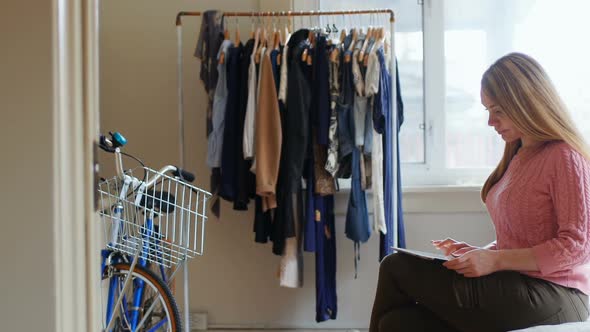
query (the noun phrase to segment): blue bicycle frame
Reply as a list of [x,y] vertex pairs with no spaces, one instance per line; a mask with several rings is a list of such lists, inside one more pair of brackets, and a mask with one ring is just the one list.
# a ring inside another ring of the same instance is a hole
[[[136,330],[138,326],[140,318],[140,308],[142,308],[144,293],[145,282],[142,280],[132,280],[135,284],[131,308],[128,307],[126,298],[124,297],[122,302],[124,313],[132,331]],[[144,233],[142,236],[144,240],[141,252],[138,258],[137,264],[142,267],[148,269],[150,264],[147,259],[150,249],[149,241],[146,241],[148,237],[154,237],[155,233],[153,217],[148,217],[145,222]],[[109,282],[109,287],[107,300],[106,317],[107,326],[112,318],[116,303],[118,292],[122,287],[120,279],[116,278],[111,278]],[[107,260],[113,251],[106,249],[102,251],[102,260],[103,272],[106,267]],[[162,320],[148,331],[155,331],[168,321],[165,316]],[[166,274],[163,266],[160,263],[160,271],[162,280],[166,283]],[[115,209],[114,214],[119,216],[122,212],[122,207],[118,206]],[[132,257],[126,256],[125,258],[128,260]]]
[[[99,192],[101,196],[101,214],[105,223],[105,232],[110,232],[107,248],[101,251],[103,279],[109,278],[105,317],[106,325],[105,330],[109,332],[122,326],[124,330],[135,331],[139,329],[154,331],[168,323],[171,328],[180,323],[174,298],[166,285],[173,277],[166,268],[202,254],[206,216],[205,206],[212,194],[189,184],[195,179],[193,174],[172,165],[165,166],[157,171],[144,166],[141,161],[135,158],[143,167],[144,175],[142,180],[132,175],[133,170],[123,170],[122,153],[119,148],[127,142],[119,133],[111,133],[112,141],[101,135],[100,147],[104,150],[115,154],[116,176],[99,183]],[[153,263],[159,266],[159,277],[153,274]],[[163,313],[155,308],[159,303],[162,307]],[[192,229],[192,237],[188,232]],[[142,326],[147,322],[148,327]]]

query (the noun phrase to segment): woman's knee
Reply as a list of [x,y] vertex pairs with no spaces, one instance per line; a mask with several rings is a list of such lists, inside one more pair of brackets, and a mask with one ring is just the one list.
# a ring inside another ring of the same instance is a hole
[[387,256],[381,261],[380,266],[380,273],[392,273],[396,271],[406,271],[410,270],[412,257],[408,255],[398,253],[394,253]]
[[393,253],[391,254],[386,256],[381,262],[381,267],[386,266],[396,266],[402,264],[406,264],[409,255],[402,254],[398,253]]

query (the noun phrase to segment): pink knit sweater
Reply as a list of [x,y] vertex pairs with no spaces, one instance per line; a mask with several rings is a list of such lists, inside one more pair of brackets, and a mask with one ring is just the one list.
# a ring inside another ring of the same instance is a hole
[[522,149],[516,154],[502,178],[491,188],[486,199],[486,205],[496,229],[497,244],[496,249],[532,248],[540,271],[522,273],[568,287],[579,289],[586,294],[590,293],[590,162],[564,142],[552,142],[540,146]]

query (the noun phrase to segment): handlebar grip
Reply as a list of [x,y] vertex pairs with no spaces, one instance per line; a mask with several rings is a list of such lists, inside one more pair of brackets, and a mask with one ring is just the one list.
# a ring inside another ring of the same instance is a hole
[[119,147],[123,146],[127,144],[127,140],[126,139],[123,135],[118,132],[108,132],[111,137],[110,139],[108,138],[104,135],[100,134],[99,137],[99,147],[103,150],[111,153],[115,152],[115,149]]
[[99,142],[98,146],[103,150],[107,152],[112,153],[116,150],[110,146],[109,146],[107,137],[104,135],[100,134],[99,138]]
[[186,182],[193,182],[195,179],[195,175],[192,173],[177,167],[177,170],[172,173],[174,176],[178,177],[182,180]]

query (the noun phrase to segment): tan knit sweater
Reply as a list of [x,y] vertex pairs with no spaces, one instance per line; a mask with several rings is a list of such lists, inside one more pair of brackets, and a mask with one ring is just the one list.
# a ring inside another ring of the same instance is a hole
[[263,203],[263,211],[276,207],[276,187],[279,170],[280,156],[282,141],[282,133],[276,88],[272,68],[270,57],[270,48],[265,53],[261,60],[260,88],[258,98],[258,110],[256,114],[255,146],[256,156],[256,191],[258,195],[264,198]]

